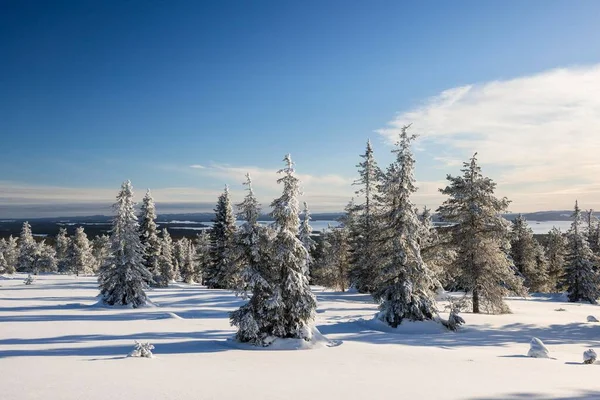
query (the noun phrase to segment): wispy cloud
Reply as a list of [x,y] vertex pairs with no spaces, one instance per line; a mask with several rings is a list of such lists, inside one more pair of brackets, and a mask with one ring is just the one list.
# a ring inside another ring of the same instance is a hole
[[403,125],[413,123],[414,132],[421,134],[423,143],[447,145],[447,154],[437,159],[451,169],[456,170],[456,160],[468,158],[476,150],[483,167],[492,166],[501,173],[493,177],[499,184],[499,192],[514,200],[513,209],[520,211],[554,208],[570,208],[576,197],[586,202],[585,206],[599,208],[600,202],[596,186],[600,175],[600,91],[600,65],[557,69],[519,78],[458,87],[447,90],[425,101],[421,106],[400,113],[378,132],[393,142]]

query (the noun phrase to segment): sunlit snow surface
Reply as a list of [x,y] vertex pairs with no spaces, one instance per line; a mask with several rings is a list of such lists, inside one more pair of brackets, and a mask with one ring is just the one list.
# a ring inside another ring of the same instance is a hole
[[[285,341],[270,348],[255,348],[232,341],[234,330],[229,326],[228,313],[243,303],[230,292],[182,284],[148,292],[153,306],[137,309],[103,307],[98,301],[95,277],[39,276],[30,287],[23,284],[24,274],[0,279],[0,400],[53,399],[69,400],[206,399],[424,399],[600,399],[600,365],[583,365],[582,353],[589,348],[600,349],[600,323],[587,322],[587,315],[600,315],[599,306],[565,303],[562,295],[541,295],[526,299],[509,299],[513,313],[499,316],[463,314],[467,326],[458,333],[445,332],[435,323],[407,323],[394,330],[372,319],[377,309],[366,295],[315,290],[319,303],[315,326],[322,335],[314,344]],[[542,339],[554,359],[538,359],[526,357],[532,337]],[[149,342],[155,346],[153,359],[127,357],[136,341]]]

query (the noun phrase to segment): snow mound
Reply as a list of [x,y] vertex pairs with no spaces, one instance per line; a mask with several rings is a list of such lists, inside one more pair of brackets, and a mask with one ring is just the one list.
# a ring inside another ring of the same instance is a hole
[[597,356],[596,352],[592,349],[588,349],[583,353],[584,363],[585,364],[592,364],[596,361],[597,357]]
[[587,316],[587,322],[600,322],[597,318],[592,315],[588,315],[590,316]]
[[167,315],[167,316],[171,318],[176,319],[182,320],[185,319],[172,312],[169,312],[165,314]]
[[444,326],[444,325],[436,321],[431,320],[425,321],[411,321],[405,320],[396,328],[391,327],[376,317],[368,320],[361,319],[356,322],[372,330],[389,333],[400,334],[434,334],[447,333],[448,331]]
[[267,339],[268,345],[263,347],[253,345],[246,343],[242,343],[236,340],[235,336],[227,340],[231,346],[239,349],[248,350],[305,350],[338,346],[343,342],[334,340],[330,340],[323,335],[321,333],[315,326],[311,330],[312,336],[311,340],[307,341],[303,339],[285,338],[281,338],[271,337]]
[[530,343],[530,348],[528,353],[528,357],[537,358],[550,358],[549,355],[549,351],[540,339],[533,337]]

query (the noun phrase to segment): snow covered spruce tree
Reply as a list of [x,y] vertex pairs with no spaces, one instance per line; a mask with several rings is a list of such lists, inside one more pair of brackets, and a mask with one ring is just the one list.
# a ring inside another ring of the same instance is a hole
[[2,254],[4,261],[4,274],[12,274],[16,272],[16,264],[18,257],[18,248],[17,243],[15,238],[11,235],[8,240],[0,239],[0,253]]
[[66,228],[61,227],[57,236],[55,240],[55,246],[56,258],[58,266],[58,271],[64,273],[68,272],[69,266],[67,260],[70,241],[69,237],[68,237]]
[[66,263],[68,272],[78,275],[86,275],[94,273],[94,265],[95,263],[89,241],[83,227],[80,226],[76,228],[75,234],[70,241],[67,253]]
[[196,252],[195,257],[199,273],[198,281],[205,285],[205,271],[210,267],[211,261],[211,242],[209,233],[204,229],[201,233],[197,234],[194,243],[195,250]]
[[110,237],[103,234],[95,237],[92,241],[92,254],[95,260],[95,264],[93,269],[95,274],[97,273],[106,260],[110,256],[111,246]]
[[600,257],[600,221],[594,215],[593,209],[591,209],[586,212],[586,222],[587,226],[586,235],[588,242],[590,248],[596,257]]
[[162,229],[162,237],[160,249],[160,253],[158,259],[158,269],[153,276],[153,282],[158,287],[168,287],[169,283],[175,280],[175,275],[173,261],[173,243],[171,237],[166,228]]
[[530,292],[543,292],[547,290],[548,280],[547,268],[541,247],[533,235],[533,232],[527,223],[525,218],[520,214],[512,221],[511,244],[510,255],[516,268],[524,279],[524,285],[528,288]]
[[0,252],[0,274],[6,274],[10,273],[8,269],[8,265],[4,257],[4,253],[2,252]]
[[456,265],[459,272],[457,278],[458,286],[472,295],[473,313],[483,312],[496,313],[508,312],[508,308],[502,298],[512,292],[521,295],[525,294],[522,284],[522,279],[516,276],[513,264],[504,250],[509,246],[507,242],[509,237],[508,222],[500,215],[508,208],[509,200],[505,198],[500,199],[494,196],[496,182],[482,175],[475,153],[469,162],[463,164],[463,175],[455,177],[448,175],[449,185],[439,191],[449,197],[437,210],[444,221],[455,223],[450,229],[452,240],[457,250]]
[[45,243],[45,240],[40,241],[42,242],[37,243],[36,250],[34,254],[33,268],[32,271],[36,274],[40,272],[57,272],[57,262],[55,257],[56,253],[53,247]]
[[360,187],[355,193],[363,202],[356,205],[356,223],[350,227],[351,261],[350,282],[360,293],[372,293],[375,289],[374,283],[380,271],[377,252],[379,228],[376,201],[381,172],[374,157],[372,146],[369,140],[364,154],[360,156],[363,160],[357,165],[359,177],[353,184]]
[[434,226],[432,217],[431,210],[425,206],[419,217],[422,229],[420,247],[421,245],[421,257],[432,273],[436,281],[440,283],[443,288],[452,288],[455,286],[454,277],[457,275],[453,263],[456,254],[449,242],[448,234],[442,230],[438,229]]
[[595,304],[600,296],[600,280],[598,272],[593,262],[594,256],[590,248],[584,231],[582,227],[582,220],[581,211],[576,201],[573,214],[572,215],[573,221],[570,229],[567,233],[568,242],[564,280],[564,286],[566,287],[569,301],[574,302],[583,300]]
[[195,247],[192,240],[186,239],[182,247],[182,263],[180,267],[180,272],[182,280],[186,283],[190,284],[198,282],[201,280],[201,274],[197,264]]
[[[143,199],[141,207],[140,224],[140,235],[142,244],[144,248],[144,261],[146,268],[154,278],[160,274],[158,260],[161,250],[161,243],[157,235],[156,214],[155,204],[149,189],[148,189]],[[153,285],[157,284],[152,280],[147,283]]]
[[22,228],[18,244],[18,250],[19,252],[17,264],[17,270],[20,272],[34,272],[34,265],[36,258],[36,254],[38,251],[38,247],[36,242],[32,235],[31,226],[28,222],[24,222]]
[[145,293],[146,283],[152,278],[144,264],[144,250],[139,235],[139,226],[135,212],[133,197],[133,189],[130,181],[125,181],[122,185],[116,202],[113,206],[116,212],[111,233],[111,255],[102,266],[99,273],[100,296],[106,305],[130,305],[135,308],[146,304],[147,298]]
[[251,292],[248,302],[230,314],[230,323],[238,328],[236,338],[242,342],[248,342],[259,345],[266,345],[265,339],[272,334],[276,311],[271,301],[274,291],[274,286],[277,278],[268,260],[270,238],[268,228],[258,225],[258,218],[260,214],[260,205],[253,192],[251,179],[248,173],[245,184],[248,192],[242,203],[237,205],[239,212],[238,216],[245,221],[237,232],[236,239],[240,255],[240,262],[243,267],[241,275],[242,279],[240,289],[244,296]]
[[380,305],[380,311],[377,316],[382,321],[392,327],[397,327],[405,319],[412,321],[432,320],[437,312],[433,289],[437,285],[431,272],[422,259],[419,241],[422,230],[415,206],[411,200],[412,194],[416,192],[414,173],[415,160],[411,150],[411,145],[416,136],[407,134],[409,126],[403,126],[394,152],[396,158],[383,175],[379,189],[382,214],[382,223],[380,227],[382,239],[378,248],[378,261],[381,265],[373,296]]
[[548,271],[549,289],[553,291],[557,290],[562,292],[563,286],[562,278],[565,270],[565,257],[567,249],[567,240],[561,231],[558,228],[554,227],[548,233],[545,250],[546,260],[547,258]]
[[234,251],[236,226],[235,221],[235,217],[230,199],[229,189],[226,185],[224,192],[219,196],[215,211],[216,215],[211,230],[212,253],[211,256],[212,262],[206,274],[206,284],[209,288],[230,289],[236,289],[240,282],[240,267],[235,261]]
[[299,239],[303,244],[307,252],[308,257],[306,266],[307,268],[306,275],[310,275],[311,266],[314,260],[312,255],[315,250],[316,246],[315,240],[311,237],[312,233],[312,227],[310,224],[311,217],[310,215],[310,211],[306,202],[303,202],[303,210],[302,217],[299,230]]

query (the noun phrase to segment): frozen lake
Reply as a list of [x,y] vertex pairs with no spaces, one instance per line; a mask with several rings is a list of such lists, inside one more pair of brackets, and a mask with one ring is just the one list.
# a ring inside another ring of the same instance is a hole
[[527,221],[529,225],[532,229],[535,234],[546,234],[554,227],[559,228],[564,234],[570,227],[572,221]]

